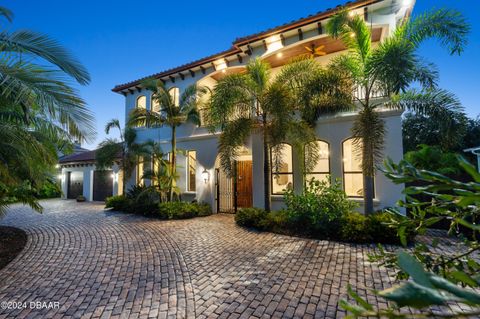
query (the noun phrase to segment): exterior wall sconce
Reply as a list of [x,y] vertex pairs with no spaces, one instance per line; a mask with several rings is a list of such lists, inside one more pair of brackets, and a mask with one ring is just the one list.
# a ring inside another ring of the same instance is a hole
[[208,180],[209,182],[210,176],[209,172],[205,169],[204,169],[201,174],[205,184],[207,184]]

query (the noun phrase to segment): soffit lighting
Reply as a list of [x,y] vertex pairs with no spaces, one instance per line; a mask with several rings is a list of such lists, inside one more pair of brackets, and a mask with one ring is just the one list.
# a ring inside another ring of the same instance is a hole
[[215,70],[218,71],[223,71],[228,67],[225,59],[219,59],[214,62]]
[[276,51],[282,48],[283,48],[282,40],[281,39],[279,35],[274,35],[266,39],[267,51],[269,53]]

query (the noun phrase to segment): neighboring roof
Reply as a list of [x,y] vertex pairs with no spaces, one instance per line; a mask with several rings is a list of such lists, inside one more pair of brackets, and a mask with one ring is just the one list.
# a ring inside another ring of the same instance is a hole
[[75,144],[73,148],[73,154],[87,152],[91,150],[84,148],[77,144]]
[[268,37],[272,35],[280,33],[297,28],[321,20],[325,19],[333,15],[340,7],[355,8],[376,3],[384,0],[358,0],[356,1],[350,1],[343,5],[339,5],[334,8],[329,8],[324,11],[313,14],[307,17],[298,19],[282,25],[274,27],[258,33],[236,39],[233,43],[233,46],[229,49],[194,61],[174,68],[168,69],[140,79],[122,84],[117,85],[111,90],[114,92],[118,92],[139,85],[143,80],[154,77],[158,79],[164,77],[196,67],[212,62],[219,58],[244,52],[239,47]]
[[87,151],[64,156],[59,159],[59,163],[64,164],[64,163],[81,162],[91,162],[95,161],[95,158],[96,150],[92,150],[94,151]]

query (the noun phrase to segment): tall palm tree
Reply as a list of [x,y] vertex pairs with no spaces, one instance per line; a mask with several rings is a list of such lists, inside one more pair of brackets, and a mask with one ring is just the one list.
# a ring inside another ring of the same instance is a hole
[[[317,81],[323,82],[323,70],[312,59],[302,59],[285,66],[276,78],[271,77],[269,64],[257,58],[247,64],[245,73],[228,75],[218,81],[211,98],[209,118],[213,130],[222,129],[219,141],[219,152],[222,169],[229,175],[233,175],[233,164],[237,158],[240,147],[244,145],[246,140],[251,134],[258,133],[262,134],[263,148],[264,198],[264,208],[269,212],[271,208],[270,193],[271,165],[279,165],[278,161],[272,163],[270,157],[270,149],[274,154],[282,151],[277,146],[287,141],[293,144],[299,154],[303,154],[303,147],[306,141],[315,141],[315,134],[313,125],[309,125],[308,119],[312,116],[306,112],[325,105],[333,105],[338,102],[333,98],[333,94],[325,94],[326,90]],[[317,84],[316,95],[312,94],[305,98],[304,83]],[[305,116],[305,120],[298,119],[295,111],[301,111]],[[328,84],[329,88],[335,87],[337,83],[333,81]],[[306,153],[314,155],[318,152],[311,151]],[[313,159],[308,159],[306,163],[311,163]],[[281,160],[280,156],[274,157]]]
[[[334,69],[347,73],[358,88],[361,96],[357,97],[358,115],[353,125],[352,133],[359,152],[358,156],[362,158],[364,210],[366,214],[373,212],[373,180],[375,172],[375,165],[381,160],[384,143],[385,125],[379,111],[385,107],[405,107],[420,112],[429,112],[428,105],[434,105],[433,109],[452,107],[451,103],[441,105],[443,92],[436,89],[438,74],[434,66],[420,58],[417,52],[420,44],[430,38],[437,38],[443,47],[449,50],[451,54],[460,54],[465,46],[469,27],[460,13],[446,8],[420,15],[413,19],[406,19],[397,28],[390,37],[375,47],[372,46],[371,30],[361,16],[350,16],[346,10],[341,10],[328,23],[327,30],[332,37],[341,39],[348,49],[348,53],[335,58],[332,63]],[[423,90],[405,97],[408,102],[402,102],[403,96],[413,82],[418,82]],[[382,92],[385,98],[375,99],[377,92]],[[444,112],[446,116],[452,113]]]
[[[158,103],[159,107],[159,111],[136,108],[130,113],[129,120],[129,125],[136,126],[157,127],[168,126],[171,130],[170,176],[176,176],[177,145],[176,138],[176,131],[179,126],[186,123],[201,124],[199,109],[201,98],[206,92],[205,88],[192,85],[186,88],[178,98],[159,80],[150,79],[144,82],[142,86],[152,92],[152,99]],[[175,178],[170,181],[169,190],[169,200],[174,199],[175,187]]]
[[[1,30],[0,36],[0,202],[4,204],[12,193],[18,199],[19,194],[23,194],[21,200],[36,210],[42,210],[36,199],[27,192],[19,192],[18,188],[25,190],[24,184],[37,188],[46,178],[45,172],[56,163],[56,149],[66,141],[75,139],[88,140],[94,138],[94,120],[84,101],[80,98],[76,90],[70,84],[71,79],[82,85],[88,84],[90,80],[88,72],[70,53],[57,42],[45,35],[27,30],[15,31]],[[12,11],[0,6],[0,17],[12,22],[13,17]]]
[[149,154],[144,145],[136,143],[136,130],[128,126],[126,126],[123,130],[118,119],[113,119],[106,124],[105,129],[106,134],[109,134],[112,129],[117,129],[119,132],[120,140],[108,138],[101,142],[96,152],[96,164],[99,168],[112,167],[117,161],[122,172],[122,188],[123,194],[125,194],[127,181],[132,175],[137,163]]

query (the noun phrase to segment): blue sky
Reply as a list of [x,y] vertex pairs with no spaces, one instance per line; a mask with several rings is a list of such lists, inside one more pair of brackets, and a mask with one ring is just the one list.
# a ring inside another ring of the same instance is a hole
[[[124,97],[110,91],[114,85],[123,83],[227,49],[235,38],[257,32],[344,3],[344,0],[304,0],[288,1],[280,0],[236,2],[220,1],[138,1],[110,0],[85,1],[45,0],[41,1],[7,0],[1,3],[15,12],[15,19],[11,29],[26,28],[45,33],[58,40],[73,52],[91,73],[92,81],[89,86],[80,88],[80,93],[94,111],[98,130],[97,140],[85,147],[94,148],[105,136],[103,129],[106,122],[113,118],[124,119]],[[438,66],[441,78],[440,85],[458,95],[470,116],[475,117],[480,113],[478,105],[480,65],[479,61],[480,53],[480,0],[465,0],[457,1],[439,0],[433,1],[417,0],[414,14],[445,6],[459,10],[466,16],[472,27],[468,47],[461,57],[449,55],[434,42],[425,43],[421,49],[421,55]]]

